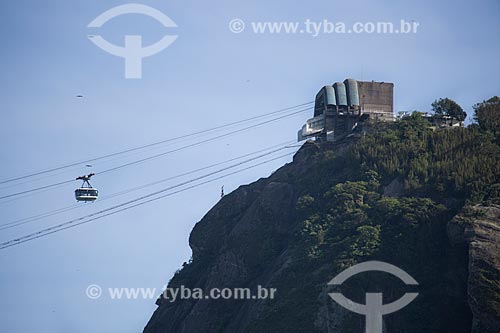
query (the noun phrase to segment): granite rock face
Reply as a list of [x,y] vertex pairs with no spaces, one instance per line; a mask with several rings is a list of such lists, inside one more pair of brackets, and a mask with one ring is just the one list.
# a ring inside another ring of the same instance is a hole
[[473,316],[472,332],[500,332],[500,215],[500,206],[485,206],[477,205],[468,208],[454,218],[448,225],[448,233],[451,241],[455,244],[465,244],[468,248],[468,300]]
[[[314,153],[319,149],[314,143],[307,143],[294,157],[294,162],[279,169],[269,178],[259,180],[252,184],[243,186],[222,198],[195,226],[191,233],[189,241],[192,250],[193,264],[202,271],[200,275],[193,276],[193,285],[207,290],[214,288],[248,287],[254,289],[256,285],[266,286],[272,279],[287,263],[286,245],[291,236],[289,225],[294,213],[294,206],[297,199],[293,185],[283,179],[292,174],[295,178],[308,171],[308,160],[313,159]],[[243,303],[239,302],[211,300],[183,301],[171,303],[160,298],[157,302],[159,306],[143,332],[221,332],[243,332],[249,321],[259,317],[259,313],[263,311],[265,302],[253,300]],[[175,287],[177,281],[175,276],[168,287]],[[181,272],[183,277],[192,268],[190,267]],[[190,283],[184,279],[180,279],[183,285]],[[230,313],[231,319],[226,318]]]
[[[349,263],[351,258],[343,253],[333,253],[326,262],[302,260],[298,254],[308,243],[301,239],[302,218],[297,207],[320,197],[314,190],[316,166],[330,156],[330,147],[308,142],[296,154],[293,161],[274,172],[271,176],[243,186],[222,198],[195,226],[190,235],[189,243],[192,250],[192,259],[169,281],[169,288],[187,287],[208,290],[215,288],[249,288],[255,294],[257,286],[272,288],[277,286],[280,298],[275,301],[263,299],[235,300],[188,299],[171,302],[161,297],[157,300],[158,307],[144,329],[144,333],[241,332],[364,332],[364,318],[337,305],[329,298],[326,283]],[[500,332],[500,207],[473,206],[464,208],[451,215],[443,214],[431,221],[417,223],[410,219],[402,231],[395,230],[390,221],[381,227],[381,243],[397,242],[394,237],[402,238],[398,249],[384,252],[382,245],[378,259],[396,264],[409,272],[420,284],[420,295],[415,302],[397,316],[384,316],[384,332]],[[388,205],[403,199],[401,185],[396,184],[381,186],[381,202]],[[403,287],[390,290],[390,296],[396,299],[405,292]],[[370,199],[370,193],[361,200],[353,201],[363,208]],[[356,238],[355,242],[345,248],[350,249],[363,243],[363,238]],[[353,223],[365,217],[355,211]],[[339,155],[348,145],[335,148]],[[343,179],[343,173],[340,166],[336,176]],[[317,230],[314,237],[321,238],[321,230]],[[354,282],[364,286],[368,280]],[[372,249],[369,244],[360,249]]]

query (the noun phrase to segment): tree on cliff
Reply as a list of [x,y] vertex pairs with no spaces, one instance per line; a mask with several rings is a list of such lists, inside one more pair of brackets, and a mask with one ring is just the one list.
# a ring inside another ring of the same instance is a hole
[[433,112],[437,115],[442,116],[444,115],[453,117],[460,121],[465,120],[467,114],[461,107],[461,106],[454,101],[448,98],[440,98],[439,100],[435,100],[432,104],[431,103]]
[[500,143],[500,99],[497,95],[488,100],[477,104],[473,106],[475,113],[474,117],[475,121],[479,124],[479,127],[483,130],[492,132],[496,137],[498,142]]

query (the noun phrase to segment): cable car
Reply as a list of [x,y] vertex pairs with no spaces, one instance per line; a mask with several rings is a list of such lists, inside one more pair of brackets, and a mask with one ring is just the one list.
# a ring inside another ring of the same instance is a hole
[[77,201],[87,202],[91,202],[95,201],[98,197],[98,190],[92,187],[89,181],[92,176],[96,174],[92,173],[91,174],[82,176],[76,178],[76,180],[82,180],[83,182],[82,186],[79,188],[75,190],[75,197]]

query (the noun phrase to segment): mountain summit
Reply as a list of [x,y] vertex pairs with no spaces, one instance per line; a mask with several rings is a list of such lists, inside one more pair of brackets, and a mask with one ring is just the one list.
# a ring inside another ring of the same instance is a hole
[[335,143],[307,141],[289,163],[276,171],[271,176],[243,186],[223,197],[195,226],[190,236],[192,258],[170,280],[168,288],[248,288],[255,291],[259,286],[277,289],[274,299],[183,299],[172,302],[161,297],[157,300],[158,307],[144,330],[145,333],[189,332],[364,332],[365,317],[345,309],[327,295],[334,290],[327,283],[339,273],[356,264],[374,260],[389,263],[402,269],[418,281],[418,286],[409,286],[385,273],[370,272],[350,278],[341,288],[342,293],[354,301],[364,304],[366,292],[382,292],[385,304],[398,299],[405,293],[412,291],[420,293],[416,299],[400,311],[383,317],[384,332],[500,332],[500,150],[498,133],[480,125],[436,131],[418,114],[394,123],[373,123],[365,134]]

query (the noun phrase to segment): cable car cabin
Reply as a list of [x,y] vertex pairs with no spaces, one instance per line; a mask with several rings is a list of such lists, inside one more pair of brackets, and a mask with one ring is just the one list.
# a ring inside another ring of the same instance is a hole
[[98,197],[98,190],[94,188],[90,188],[82,187],[75,190],[75,197],[77,201],[91,202],[95,201]]
[[90,202],[92,202],[96,200],[98,196],[98,190],[94,188],[91,186],[89,181],[91,177],[95,175],[94,173],[90,173],[92,174],[81,176],[76,178],[76,180],[82,180],[83,182],[82,186],[79,188],[75,190],[75,197],[77,201]]

